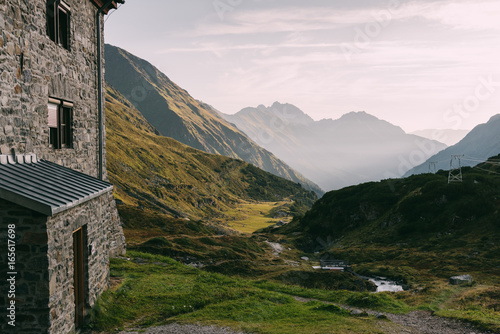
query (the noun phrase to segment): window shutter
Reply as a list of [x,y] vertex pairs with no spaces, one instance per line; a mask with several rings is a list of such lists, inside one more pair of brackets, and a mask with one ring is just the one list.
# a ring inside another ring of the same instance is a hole
[[48,103],[48,124],[49,128],[57,128],[58,126],[58,105],[52,103]]

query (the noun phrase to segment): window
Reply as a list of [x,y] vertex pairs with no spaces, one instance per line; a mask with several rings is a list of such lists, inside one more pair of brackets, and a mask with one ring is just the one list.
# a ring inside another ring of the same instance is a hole
[[48,115],[49,137],[49,147],[56,149],[67,148],[72,148],[72,110],[73,104],[71,103],[50,98],[48,105]]
[[47,0],[47,9],[46,13],[47,23],[47,34],[51,40],[52,40],[63,47],[68,50],[70,49],[70,7],[64,1],[60,0]]

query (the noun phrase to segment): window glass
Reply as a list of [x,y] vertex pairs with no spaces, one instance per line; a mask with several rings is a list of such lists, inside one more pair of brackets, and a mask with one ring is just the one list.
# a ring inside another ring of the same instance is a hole
[[71,109],[69,108],[62,108],[61,117],[61,124],[60,128],[61,136],[61,147],[66,147],[67,148],[71,147],[71,126],[70,128],[71,120]]
[[59,44],[65,48],[69,50],[69,17],[69,11],[67,11],[61,6],[60,5],[58,9],[59,17]]
[[54,9],[55,4],[55,0],[49,0],[47,3],[47,9],[46,7],[47,13],[47,34],[52,41],[56,42],[56,34],[55,27],[57,26],[56,22],[55,7]]
[[49,147],[57,149],[64,148],[71,148],[73,140],[72,125],[72,103],[60,101],[59,104],[54,103],[57,99],[50,98],[51,102],[48,103],[48,116],[49,138]]
[[47,34],[51,40],[68,50],[70,49],[70,7],[66,3],[62,1],[48,0],[46,8]]

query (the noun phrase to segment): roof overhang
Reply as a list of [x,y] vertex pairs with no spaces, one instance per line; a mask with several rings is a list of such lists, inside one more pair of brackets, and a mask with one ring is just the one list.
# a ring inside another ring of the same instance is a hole
[[21,155],[14,159],[0,159],[0,198],[45,215],[50,216],[65,211],[113,190],[112,184],[48,161],[31,157],[27,159]]
[[[122,3],[125,1],[121,0],[115,0],[117,1],[112,1],[110,5],[102,11],[106,14],[108,14],[109,10],[113,9],[117,9],[117,3]],[[91,0],[92,3],[98,8],[100,8],[104,6],[107,1],[105,0]]]

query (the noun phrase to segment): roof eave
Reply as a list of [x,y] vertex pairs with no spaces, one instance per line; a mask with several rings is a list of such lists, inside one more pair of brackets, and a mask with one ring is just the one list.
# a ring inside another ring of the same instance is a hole
[[51,206],[40,203],[32,199],[27,198],[23,196],[10,191],[9,190],[0,188],[0,198],[23,207],[42,214],[48,216],[52,216],[58,213],[60,213],[75,207],[100,196],[104,194],[113,190],[113,185],[107,188],[100,191],[87,196],[84,198],[62,206],[56,207]]
[[107,188],[100,191],[87,196],[84,198],[62,206],[56,208],[52,208],[52,215],[68,210],[84,203],[100,196],[104,194],[113,190],[113,186],[111,186]]
[[[104,14],[108,14],[109,10],[113,9],[117,9],[117,3],[123,3],[123,1],[118,0],[116,1],[112,1],[108,8],[106,8],[103,10]],[[100,9],[105,3],[105,1],[101,0],[91,0],[91,1],[96,7]]]
[[12,203],[16,204],[47,216],[53,215],[53,210],[54,208],[48,205],[43,204],[36,201],[10,191],[9,190],[0,188],[0,198]]

